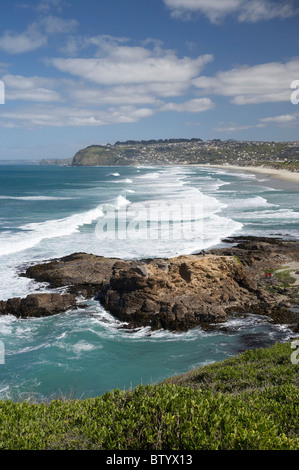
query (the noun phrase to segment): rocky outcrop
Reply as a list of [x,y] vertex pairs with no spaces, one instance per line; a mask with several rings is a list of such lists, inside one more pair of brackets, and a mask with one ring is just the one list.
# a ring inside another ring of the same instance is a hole
[[122,321],[127,322],[132,326],[143,326],[148,325],[155,329],[162,328],[177,330],[184,330],[200,324],[220,322],[227,319],[226,309],[236,307],[241,308],[257,302],[255,293],[255,283],[251,281],[235,258],[222,256],[217,257],[211,256],[202,257],[189,255],[171,259],[167,263],[163,260],[153,260],[142,263],[120,261],[115,263],[110,281],[99,291],[97,298],[106,309]]
[[9,314],[24,318],[48,316],[64,312],[72,308],[76,308],[76,296],[72,294],[44,293],[46,294],[33,294],[29,295],[25,298],[13,298],[6,301],[0,301],[0,314],[5,315]]
[[[274,238],[240,237],[226,240],[227,244],[224,248],[211,250],[205,255],[200,254],[180,256],[171,259],[123,260],[80,253],[28,267],[22,275],[34,279],[39,282],[47,282],[51,288],[63,288],[73,297],[65,298],[43,298],[43,308],[40,304],[43,294],[34,294],[28,299],[19,299],[0,304],[0,313],[9,311],[22,316],[45,314],[60,311],[75,305],[75,296],[82,296],[86,298],[96,298],[106,310],[131,327],[149,326],[154,329],[163,328],[174,330],[185,330],[198,325],[205,325],[225,321],[232,312],[257,312],[275,316],[276,322],[280,315],[285,319],[289,314],[289,306],[299,304],[298,286],[292,283],[289,276],[283,283],[280,276],[266,277],[266,273],[290,264],[295,267],[299,261],[299,242]],[[31,306],[35,301],[36,307]]]
[[287,263],[291,261],[299,261],[299,242],[296,240],[287,240],[275,237],[238,236],[240,237],[231,237],[222,241],[227,243],[227,247],[219,249],[214,249],[209,251],[210,254],[232,256],[237,256],[244,266],[251,267],[251,275],[259,277],[262,270],[271,269],[275,269],[278,265]]
[[116,259],[103,257],[85,253],[75,253],[60,259],[57,259],[41,264],[34,265],[27,268],[25,272],[20,275],[31,278],[38,282],[47,282],[51,288],[64,287],[68,287],[68,291],[77,295],[81,295],[84,297],[89,298],[97,294],[103,283],[108,282],[112,274],[112,269]]

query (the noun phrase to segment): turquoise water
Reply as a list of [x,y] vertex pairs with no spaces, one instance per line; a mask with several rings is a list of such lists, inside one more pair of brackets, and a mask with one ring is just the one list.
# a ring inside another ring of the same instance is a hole
[[[298,192],[286,187],[274,190],[268,178],[208,168],[182,167],[111,167],[79,168],[31,166],[0,166],[0,299],[26,295],[36,291],[47,292],[49,288],[17,275],[28,264],[80,251],[128,259],[160,256],[169,257],[220,245],[223,238],[234,234],[269,235],[281,234],[294,237],[299,235],[299,209]],[[37,400],[50,399],[61,395],[74,398],[97,396],[113,388],[127,389],[142,383],[153,383],[198,366],[233,356],[246,349],[288,339],[291,333],[285,325],[273,325],[268,318],[249,314],[235,317],[209,331],[196,328],[186,333],[177,334],[166,331],[151,332],[146,328],[129,331],[109,314],[95,301],[85,301],[85,308],[48,318],[21,320],[11,316],[0,317],[0,339],[5,349],[5,363],[0,365],[0,399],[20,400],[30,398]],[[134,217],[138,213],[139,229],[124,237],[123,217]],[[196,225],[190,225],[187,214],[178,214],[180,206],[196,208]],[[111,229],[111,215],[116,215],[121,229],[116,235]],[[140,227],[144,221],[154,229],[150,234]],[[105,223],[108,228],[106,232],[102,230]],[[159,207],[158,212],[148,210]]]

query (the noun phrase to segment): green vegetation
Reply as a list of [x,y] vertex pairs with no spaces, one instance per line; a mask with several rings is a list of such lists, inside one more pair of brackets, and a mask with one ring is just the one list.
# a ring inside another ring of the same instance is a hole
[[224,141],[217,139],[206,141],[195,139],[166,139],[142,141],[131,140],[124,142],[117,142],[113,145],[93,145],[78,151],[72,161],[71,166],[91,166],[151,164],[157,165],[182,164],[226,164],[264,166],[298,171],[299,167],[298,157],[299,153],[299,144],[295,142],[276,143],[272,142],[247,142],[230,140]]
[[[273,270],[275,271],[264,270],[265,275],[268,274],[272,274],[271,278],[272,280],[271,284],[264,286],[265,289],[272,294],[284,292],[286,288],[287,289],[292,288],[296,280],[291,274],[292,271],[289,269],[283,269],[281,270]],[[296,302],[295,298],[293,298],[293,301]],[[296,297],[296,292],[295,295]]]
[[197,450],[201,449],[218,450],[224,449],[255,450],[299,450],[298,421],[299,398],[298,389],[298,365],[292,364],[291,359],[292,350],[290,344],[277,344],[270,348],[248,351],[234,358],[212,364],[168,380],[158,385],[138,386],[135,390],[125,391],[115,390],[97,398],[82,400],[56,401],[40,404],[0,402],[0,449],[27,450],[57,449],[152,450]]
[[278,279],[281,284],[281,287],[286,288],[286,287],[290,287],[295,281],[295,278],[290,275],[291,271],[292,270],[287,270],[278,271],[274,271],[275,278]]
[[77,152],[73,158],[61,160],[43,160],[39,163],[45,165],[49,164],[72,166],[115,166],[143,164],[158,165],[179,165],[194,164],[198,165],[209,164],[228,164],[240,166],[264,166],[268,168],[284,169],[299,172],[299,142],[278,142],[221,140],[217,139],[205,141],[199,138],[192,139],[156,139],[138,141],[130,140],[123,142],[119,141],[112,145],[92,145]]
[[74,166],[95,166],[100,165],[104,166],[117,165],[127,164],[122,157],[118,155],[117,149],[108,146],[104,146],[94,145],[81,150],[77,152],[73,159],[72,164]]
[[279,169],[284,169],[290,171],[298,171],[299,169],[299,161],[293,160],[289,160],[291,161],[275,162],[263,161],[258,164],[263,165],[264,165],[268,167],[270,166],[271,168],[281,170]]
[[235,357],[219,362],[211,364],[165,380],[164,383],[169,383],[182,386],[187,386],[194,389],[207,390],[217,393],[227,393],[235,395],[242,392],[259,391],[273,386],[290,385],[299,386],[299,368],[291,363],[291,359],[292,350],[289,343],[277,344],[271,347],[245,351],[245,352]]

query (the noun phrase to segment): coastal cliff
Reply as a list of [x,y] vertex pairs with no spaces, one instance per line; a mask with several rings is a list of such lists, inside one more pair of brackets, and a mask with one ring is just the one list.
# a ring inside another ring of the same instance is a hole
[[[75,155],[72,161],[72,166],[104,166],[123,165],[127,165],[129,164],[119,153],[118,149],[111,146],[94,145],[83,149],[79,150]],[[131,164],[135,162],[133,161]]]
[[[28,267],[21,275],[48,284],[50,288],[65,288],[66,294],[55,293],[55,300],[40,294],[31,294],[28,308],[28,301],[17,299],[0,302],[0,314],[11,313],[18,316],[31,316],[46,315],[47,305],[50,314],[76,307],[76,298],[80,297],[97,299],[107,311],[126,324],[126,328],[149,326],[153,329],[163,328],[178,331],[187,330],[198,325],[206,326],[225,321],[233,312],[252,312],[270,316],[275,322],[291,324],[295,331],[298,327],[298,315],[289,309],[299,304],[298,286],[299,282],[299,241],[276,238],[240,237],[228,239],[224,248],[215,249],[203,254],[184,255],[169,259],[127,260],[103,257],[85,253],[77,253],[61,258]],[[40,298],[44,300],[42,310],[40,306]]]

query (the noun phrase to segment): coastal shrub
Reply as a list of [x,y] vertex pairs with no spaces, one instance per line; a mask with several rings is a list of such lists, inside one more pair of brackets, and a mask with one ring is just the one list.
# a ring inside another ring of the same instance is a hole
[[[296,379],[298,366],[290,363],[290,345],[278,345],[273,348],[245,352],[237,358],[229,359],[220,363],[200,368],[200,375],[207,367],[209,371],[205,379],[198,380],[195,387],[170,383],[141,386],[129,391],[114,390],[96,398],[66,401],[56,400],[49,403],[36,404],[5,402],[0,402],[0,449],[23,450],[63,449],[72,450],[90,449],[107,450],[292,450],[299,450],[298,417],[299,404],[298,383]],[[275,374],[274,357],[276,355],[276,365],[280,364],[286,373],[288,367],[291,371],[282,378],[282,370]],[[243,367],[244,375],[238,367],[234,370],[238,360],[249,367]],[[217,386],[213,388],[209,386],[212,376],[216,378]],[[221,375],[217,377],[216,369]],[[232,385],[227,387],[228,380]],[[221,383],[227,384],[221,388]]]
[[291,271],[292,270],[284,270],[282,271],[275,271],[274,274],[276,278],[280,281],[283,287],[288,287],[293,284],[296,280],[295,278],[290,275]]
[[289,343],[280,344],[278,343],[270,347],[252,350],[248,350],[232,358],[227,359],[223,361],[210,364],[200,368],[195,369],[183,374],[166,379],[163,383],[170,383],[180,385],[189,386],[193,388],[207,389],[216,392],[238,393],[247,390],[256,390],[274,385],[292,384],[297,387],[299,386],[299,369],[297,365],[292,364],[290,359],[293,351]]

